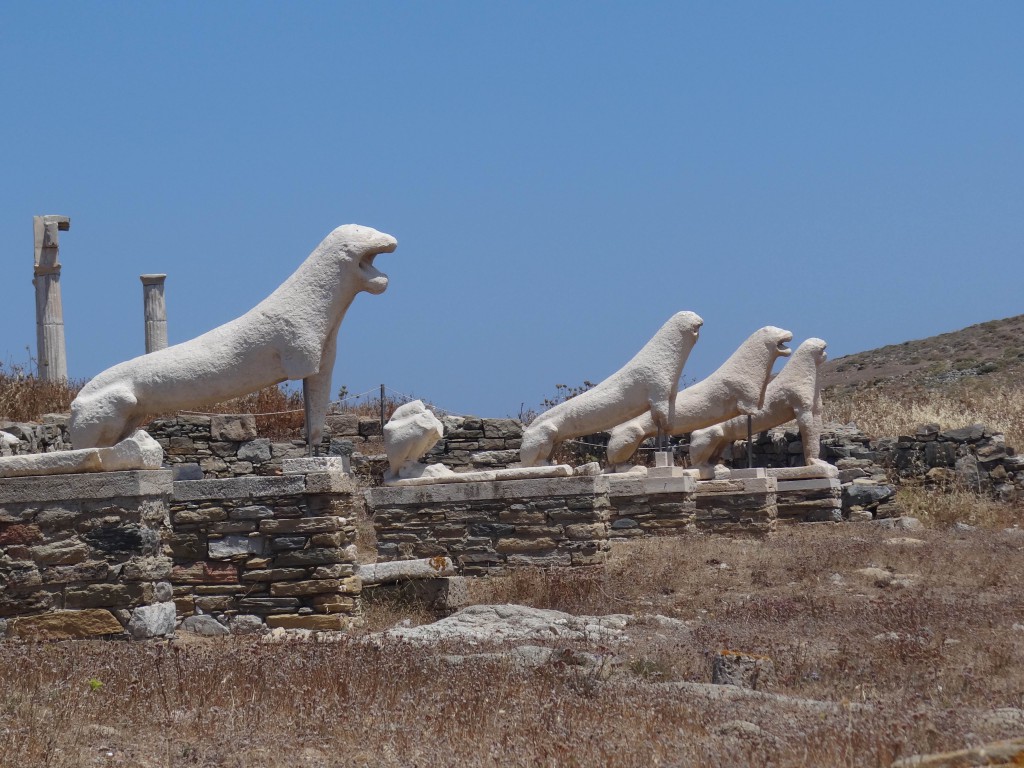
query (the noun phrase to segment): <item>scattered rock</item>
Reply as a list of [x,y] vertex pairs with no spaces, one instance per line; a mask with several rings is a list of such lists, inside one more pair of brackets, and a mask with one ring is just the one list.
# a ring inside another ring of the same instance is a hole
[[176,620],[175,604],[171,602],[165,602],[137,608],[133,611],[132,617],[127,627],[129,634],[136,640],[164,636],[171,636],[174,632]]
[[774,680],[774,664],[769,657],[727,650],[720,650],[712,660],[712,684],[721,685],[733,685],[754,690],[762,690],[771,685]]
[[447,641],[477,642],[551,639],[568,640],[588,640],[602,642],[621,638],[630,618],[621,614],[602,616],[575,616],[558,611],[508,604],[469,606],[446,618],[433,623],[410,628],[397,627],[380,634],[386,637],[427,644]]
[[260,617],[254,615],[240,614],[230,619],[229,624],[231,634],[242,635],[263,634],[268,630]]
[[184,630],[197,634],[205,636],[224,636],[229,634],[229,629],[223,625],[211,616],[207,615],[196,615],[185,618],[182,624]]

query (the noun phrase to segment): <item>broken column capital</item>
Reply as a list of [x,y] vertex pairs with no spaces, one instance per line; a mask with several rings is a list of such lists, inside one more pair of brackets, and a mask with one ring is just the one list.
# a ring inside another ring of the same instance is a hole
[[49,274],[60,271],[61,266],[58,262],[59,242],[59,232],[70,230],[70,218],[66,216],[52,215],[33,216],[34,236],[34,266],[36,275]]

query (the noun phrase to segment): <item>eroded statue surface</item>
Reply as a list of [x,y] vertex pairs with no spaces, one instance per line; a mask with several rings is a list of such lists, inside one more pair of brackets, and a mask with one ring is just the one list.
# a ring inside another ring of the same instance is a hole
[[374,256],[394,251],[398,242],[391,236],[363,226],[345,225],[332,231],[289,278],[268,297],[244,315],[191,340],[115,365],[90,380],[72,403],[69,433],[75,448],[109,447],[124,439],[156,415],[208,405],[250,393],[287,380],[304,380],[310,401],[310,425],[312,442],[319,442],[330,395],[338,329],[357,292],[383,293],[389,284],[386,276],[373,267]]
[[425,477],[434,477],[453,473],[444,464],[424,465],[419,460],[442,438],[444,429],[442,422],[418,399],[398,407],[384,427],[384,443],[389,465],[384,478],[386,483],[397,480]]
[[[827,359],[826,342],[818,338],[810,338],[801,343],[780,373],[768,383],[762,407],[752,414],[752,432],[758,433],[796,419],[802,439],[805,465],[809,467],[820,467],[827,473],[835,473],[835,468],[819,459],[822,418],[822,401],[818,374],[821,365]],[[690,446],[690,457],[692,465],[707,470],[730,442],[747,438],[747,421],[744,416],[692,432]]]
[[693,312],[684,311],[674,314],[627,364],[593,388],[554,407],[537,417],[524,432],[520,454],[522,467],[531,467],[546,464],[555,448],[562,441],[606,430],[642,414],[657,428],[662,427],[667,430],[674,417],[676,390],[683,367],[698,337],[703,320]]
[[[675,394],[674,414],[664,429],[668,434],[681,435],[740,415],[753,414],[761,407],[773,364],[778,357],[789,355],[791,350],[785,346],[793,337],[791,332],[772,326],[768,326],[755,331],[711,376]],[[659,426],[649,414],[644,414],[612,428],[607,450],[607,461],[609,466],[625,464],[645,439],[657,434]]]

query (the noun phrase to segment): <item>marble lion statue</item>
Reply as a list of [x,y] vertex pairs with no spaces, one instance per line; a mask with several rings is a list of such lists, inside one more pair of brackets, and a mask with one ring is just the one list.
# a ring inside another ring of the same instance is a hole
[[[675,399],[675,411],[665,430],[668,434],[681,435],[741,415],[754,413],[761,407],[772,368],[778,356],[789,356],[791,350],[785,345],[794,338],[791,332],[772,326],[766,326],[755,332],[710,376],[694,385],[678,392]],[[612,428],[607,449],[607,461],[610,466],[624,465],[640,446],[644,440],[657,434],[659,426],[646,414]]]
[[[822,401],[818,374],[821,364],[826,361],[826,342],[818,338],[810,338],[801,343],[781,372],[768,383],[763,406],[752,415],[752,433],[759,433],[795,419],[798,423],[803,445],[805,465],[831,468],[829,464],[819,459],[822,412]],[[719,458],[725,447],[736,440],[747,439],[747,419],[740,417],[691,433],[690,458],[694,467],[710,468],[713,461]]]
[[75,449],[109,447],[126,438],[155,415],[200,407],[240,396],[288,380],[303,380],[309,397],[311,440],[318,443],[329,402],[338,328],[357,293],[383,294],[389,279],[374,267],[374,257],[397,249],[396,238],[365,226],[345,225],[333,230],[284,283],[247,313],[192,340],[123,362],[102,372],[86,384],[71,405],[70,436]]

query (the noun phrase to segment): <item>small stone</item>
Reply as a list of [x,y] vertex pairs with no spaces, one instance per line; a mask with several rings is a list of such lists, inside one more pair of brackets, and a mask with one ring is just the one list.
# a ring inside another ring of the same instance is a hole
[[251,415],[242,416],[211,416],[210,431],[211,439],[215,441],[222,441],[243,442],[255,440],[257,436],[255,417]]
[[260,520],[274,518],[274,510],[267,506],[255,505],[250,505],[231,510],[228,514],[230,520]]
[[159,581],[154,586],[154,599],[159,602],[165,602],[171,600],[173,597],[173,588],[171,583],[167,581]]
[[173,481],[177,482],[182,481],[189,481],[204,480],[204,473],[198,463],[182,463],[171,466]]
[[175,603],[171,602],[165,602],[137,608],[133,611],[132,617],[127,627],[129,634],[136,640],[154,637],[172,635],[175,629],[176,617]]
[[31,547],[30,552],[31,558],[41,565],[70,565],[82,562],[88,558],[90,553],[89,547],[76,539],[68,539],[62,541]]
[[207,615],[196,615],[184,619],[182,625],[185,630],[193,633],[205,636],[224,636],[230,633],[228,628],[221,624],[211,616]]
[[237,454],[239,460],[256,463],[265,463],[271,461],[272,455],[271,443],[269,439],[265,438],[259,438],[243,443],[239,448]]
[[258,616],[242,614],[231,618],[228,625],[230,632],[237,635],[245,635],[262,634],[267,631],[267,627]]
[[170,558],[162,557],[146,557],[142,558],[135,558],[125,563],[122,572],[122,578],[126,581],[153,581],[170,578],[172,570],[172,562]]
[[774,664],[770,658],[759,655],[723,650],[714,655],[712,669],[712,684],[723,685],[734,685],[755,690],[762,690],[771,685],[774,677]]

